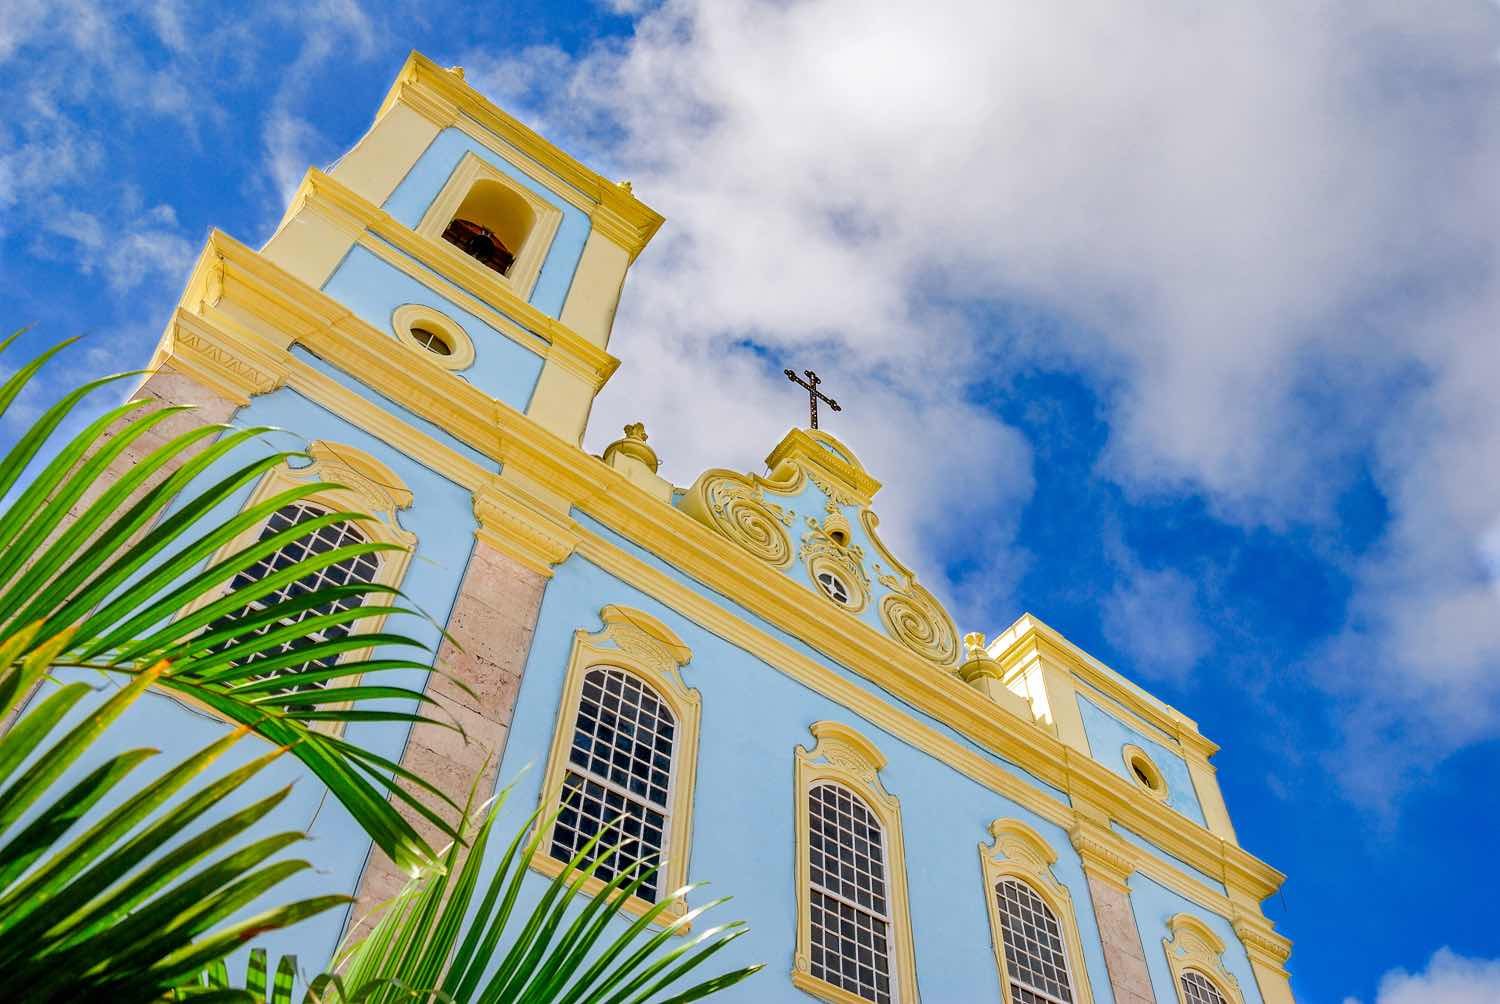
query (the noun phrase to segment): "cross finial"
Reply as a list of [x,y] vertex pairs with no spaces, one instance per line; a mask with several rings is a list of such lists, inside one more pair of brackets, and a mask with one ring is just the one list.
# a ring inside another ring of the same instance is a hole
[[818,429],[817,405],[819,400],[826,402],[834,412],[838,412],[842,410],[838,403],[833,399],[825,395],[817,389],[821,381],[814,371],[804,369],[805,381],[797,376],[793,370],[785,368],[784,372],[788,379],[809,391],[810,423],[810,429]]

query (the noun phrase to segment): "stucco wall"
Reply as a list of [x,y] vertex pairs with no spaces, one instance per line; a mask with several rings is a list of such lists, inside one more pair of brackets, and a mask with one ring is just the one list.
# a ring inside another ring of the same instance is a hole
[[[734,895],[717,918],[748,920],[754,932],[719,957],[727,967],[763,960],[769,968],[725,1000],[764,1002],[808,1000],[789,981],[795,938],[793,750],[814,743],[807,726],[825,718],[849,724],[871,739],[890,760],[880,775],[887,789],[900,798],[918,977],[928,1001],[994,1001],[999,993],[977,848],[988,839],[988,823],[999,817],[1018,818],[1037,830],[1060,855],[1055,874],[1069,889],[1080,911],[1077,919],[1096,1002],[1113,1001],[1081,865],[1063,831],[805,687],[576,556],[559,566],[548,586],[499,777],[515,783],[498,828],[508,836],[537,804],[562,694],[562,686],[574,630],[598,630],[600,608],[608,602],[635,607],[662,619],[694,652],[682,676],[702,694],[702,723],[689,876],[714,883],[702,896]],[[532,902],[544,880],[532,875],[525,896]]]

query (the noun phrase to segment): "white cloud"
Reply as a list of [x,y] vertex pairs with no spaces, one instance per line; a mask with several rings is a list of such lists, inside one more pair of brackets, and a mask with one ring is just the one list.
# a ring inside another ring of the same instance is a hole
[[[947,0],[922,7],[840,0],[801,4],[678,0],[642,16],[630,41],[599,46],[540,95],[534,65],[471,55],[469,80],[524,105],[553,138],[574,149],[588,142],[671,220],[628,287],[613,349],[627,364],[598,406],[601,437],[627,418],[645,417],[679,480],[708,465],[752,463],[797,416],[798,401],[741,338],[820,369],[850,409],[833,423],[891,484],[881,508],[898,510],[928,578],[966,554],[995,560],[994,588],[959,605],[990,629],[1006,622],[1017,551],[1010,527],[1031,485],[1024,443],[988,413],[952,402],[968,383],[1044,363],[1080,374],[1100,393],[1112,433],[1099,471],[1135,497],[1201,495],[1221,518],[1248,526],[1330,525],[1337,501],[1367,459],[1392,512],[1387,538],[1356,566],[1350,627],[1310,673],[1347,706],[1346,762],[1390,765],[1420,743],[1432,759],[1500,727],[1500,610],[1475,553],[1499,514],[1500,425],[1492,394],[1500,378],[1493,319],[1500,315],[1500,78],[1500,17],[1492,5],[1281,3],[1150,8]],[[941,305],[963,300],[1019,304],[1066,319],[1045,332],[993,331]],[[1000,517],[981,541],[967,540],[930,507],[968,505],[960,526]],[[1180,667],[1201,647],[1191,631],[1165,657]],[[1135,584],[1114,599],[1117,618],[1133,601]],[[1350,779],[1372,801],[1391,794]],[[1147,597],[1168,581],[1145,579]]]
[[[1460,956],[1445,947],[1433,954],[1425,971],[1413,974],[1403,969],[1392,969],[1381,978],[1375,1004],[1491,1004],[1500,999],[1500,960],[1471,959]],[[1344,1004],[1359,1004],[1352,997]]]
[[1132,665],[1142,674],[1160,679],[1183,679],[1208,652],[1212,639],[1199,614],[1195,585],[1188,577],[1173,569],[1150,570],[1134,565],[1126,570],[1115,587],[1102,601],[1101,615],[1105,635],[1109,642],[1134,657]]

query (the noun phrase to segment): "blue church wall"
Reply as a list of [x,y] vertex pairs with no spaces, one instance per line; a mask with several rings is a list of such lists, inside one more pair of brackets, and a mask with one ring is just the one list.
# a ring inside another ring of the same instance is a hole
[[1087,740],[1094,759],[1122,777],[1132,780],[1122,752],[1126,745],[1133,744],[1141,748],[1160,772],[1167,785],[1167,804],[1179,813],[1202,826],[1206,824],[1187,765],[1184,759],[1141,731],[1123,722],[1080,693],[1078,703]]
[[570,203],[562,200],[530,177],[457,128],[449,127],[439,134],[384,203],[383,208],[404,225],[415,228],[465,155],[470,152],[510,177],[562,212],[562,220],[530,298],[531,304],[550,316],[559,317],[591,227],[588,216]]
[[[194,483],[200,488],[221,479],[252,457],[276,450],[297,450],[314,438],[363,450],[389,466],[413,492],[413,505],[397,514],[400,524],[418,538],[401,586],[411,605],[445,624],[473,545],[475,523],[469,493],[372,436],[286,388],[254,399],[232,419],[236,426],[266,425],[301,433],[268,432],[255,447],[243,448],[208,468]],[[287,754],[219,805],[212,822],[290,785],[285,802],[235,841],[238,847],[278,832],[305,830],[311,838],[288,849],[282,857],[307,859],[312,865],[239,913],[241,920],[276,903],[331,893],[354,893],[364,864],[370,839],[326,789],[299,761]],[[89,815],[92,820],[114,807],[167,765],[176,764],[223,735],[229,727],[218,718],[159,693],[148,693],[107,732],[108,738],[64,775],[63,785],[78,781],[114,751],[148,746],[162,753]],[[270,932],[254,939],[273,954],[296,953],[306,965],[321,965],[332,956],[344,923],[344,911],[333,911],[299,924],[292,932]],[[347,739],[389,759],[399,759],[409,729],[401,723],[350,723],[344,733]],[[410,616],[388,619],[386,629],[403,633],[436,650],[441,630],[425,617]],[[217,777],[268,751],[268,745],[249,735],[226,754],[208,777]],[[210,512],[201,526],[214,526],[243,508],[254,488],[251,484]],[[426,683],[425,671],[383,673],[381,682],[421,691]],[[375,656],[411,657],[411,650],[379,649]],[[92,708],[108,697],[108,688],[85,704]],[[98,687],[97,675],[74,677]],[[392,702],[371,702],[369,708],[392,707]],[[173,507],[183,505],[193,492],[191,487]],[[190,833],[207,828],[202,820]]]
[[[711,600],[761,631],[836,673],[860,688],[889,701],[891,696],[861,676],[828,658],[801,640],[773,625],[721,594],[709,588],[659,557],[629,540],[576,508],[571,514],[576,521],[702,596]],[[1063,804],[1071,804],[1066,793],[1007,760],[997,757],[944,723],[910,707],[903,709],[914,719],[974,751],[1034,788]]]
[[[995,818],[1017,818],[1034,828],[1059,854],[1054,874],[1072,892],[1087,969],[1097,1003],[1113,1001],[1088,889],[1079,861],[1064,831],[792,679],[576,555],[557,567],[546,591],[499,774],[500,783],[515,781],[496,831],[507,838],[538,804],[544,766],[554,736],[574,631],[599,629],[599,608],[611,603],[639,608],[661,619],[693,652],[682,678],[701,693],[702,711],[689,876],[715,883],[695,895],[695,904],[726,894],[735,898],[705,918],[704,924],[745,919],[753,931],[715,959],[724,969],[763,960],[768,969],[724,998],[758,1003],[807,1000],[790,982],[796,922],[794,749],[815,743],[808,726],[823,719],[847,723],[873,741],[890,762],[880,773],[883,785],[900,800],[916,967],[923,995],[934,1002],[994,1000],[999,989],[978,850]],[[534,873],[528,877],[522,899],[534,904],[547,882]]]
[[298,344],[290,350],[296,358],[337,382],[347,389],[372,402],[412,427],[421,431],[480,466],[498,473],[499,463],[460,440],[445,429],[411,412],[389,398],[375,391],[352,375],[317,356]]
[[1186,913],[1205,923],[1226,945],[1222,958],[1225,967],[1235,978],[1247,1004],[1262,1004],[1262,998],[1246,953],[1228,920],[1201,908],[1183,897],[1137,872],[1129,878],[1130,900],[1139,931],[1154,995],[1157,1001],[1170,1002],[1179,1000],[1162,941],[1171,938],[1170,919],[1180,913]]
[[392,324],[393,311],[406,304],[419,304],[437,309],[461,325],[475,345],[475,361],[456,375],[519,411],[526,411],[543,366],[542,357],[359,245],[355,245],[323,286],[323,291],[349,308],[351,312],[387,335],[393,352],[408,351],[396,337]]

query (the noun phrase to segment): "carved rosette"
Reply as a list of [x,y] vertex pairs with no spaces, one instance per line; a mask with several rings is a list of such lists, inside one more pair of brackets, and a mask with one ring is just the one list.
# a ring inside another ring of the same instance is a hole
[[784,567],[792,559],[792,547],[786,528],[792,524],[793,516],[773,503],[766,502],[759,487],[739,476],[726,472],[700,481],[684,502],[684,510],[717,530],[752,555],[777,567]]
[[883,599],[879,607],[882,620],[887,630],[893,637],[919,656],[943,666],[952,666],[959,656],[958,635],[954,624],[934,597],[918,584],[910,581],[904,590],[892,592]]

